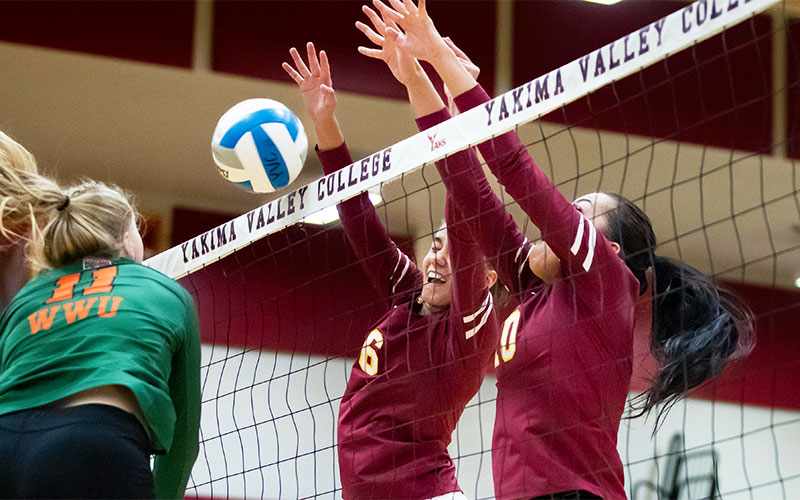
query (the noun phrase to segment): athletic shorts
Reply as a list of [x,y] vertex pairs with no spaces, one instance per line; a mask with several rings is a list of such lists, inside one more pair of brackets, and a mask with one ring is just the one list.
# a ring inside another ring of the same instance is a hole
[[136,498],[155,498],[153,477],[150,467],[150,446],[145,430],[134,416],[118,408],[100,404],[89,404],[65,408],[40,407],[16,412],[0,416],[0,498]]

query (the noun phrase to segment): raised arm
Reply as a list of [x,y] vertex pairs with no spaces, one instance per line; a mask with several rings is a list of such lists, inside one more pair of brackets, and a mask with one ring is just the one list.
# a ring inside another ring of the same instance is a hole
[[[526,264],[531,245],[521,232],[488,183],[478,159],[472,148],[452,155],[436,164],[447,190],[449,202],[454,204],[456,208],[452,215],[457,223],[452,225],[463,234],[457,234],[456,238],[478,243],[482,254],[488,256],[501,281],[515,294],[537,285],[540,281],[531,272]],[[383,19],[365,5],[363,10],[373,24],[375,30],[360,22],[355,24],[379,49],[358,47],[362,54],[383,60],[389,67],[395,77],[406,86],[419,129],[424,131],[450,118],[450,114],[419,63],[397,44],[399,31],[393,21]],[[464,234],[460,227],[469,227],[470,234]],[[436,136],[431,135],[431,140],[436,140]]]
[[[445,212],[447,238],[452,272],[450,308],[452,312],[450,319],[454,334],[451,339],[457,349],[466,354],[476,349],[482,352],[493,349],[497,342],[496,322],[483,251],[475,239],[462,210],[464,200],[459,204],[454,193],[467,194],[452,183],[453,173],[468,173],[467,163],[480,167],[475,153],[471,148],[456,153],[435,163],[447,189]],[[373,11],[365,6],[363,10],[371,20],[375,31],[362,23],[357,23],[357,27],[381,49],[359,48],[360,53],[384,60],[396,78],[406,86],[419,129],[423,131],[450,117],[443,102],[417,60],[396,49],[397,30],[387,31],[383,20]]]
[[[492,172],[540,230],[543,239],[561,261],[566,276],[577,276],[597,268],[597,263],[609,259],[613,262],[621,262],[602,234],[596,230],[592,222],[584,217],[573,204],[564,198],[547,176],[535,163],[515,132],[508,132],[478,146]],[[457,96],[454,100],[459,109],[467,110],[491,100],[483,88],[478,85],[468,91]]]
[[[368,278],[381,296],[397,301],[407,300],[410,293],[422,283],[422,276],[413,262],[399,250],[386,231],[366,193],[362,193],[338,205],[339,214],[347,237]],[[302,93],[308,114],[312,120],[317,140],[317,152],[326,175],[353,163],[335,114],[336,101],[330,74],[330,67],[326,53],[321,51],[318,58],[313,44],[309,42],[307,46],[308,66],[294,47],[289,51],[296,67],[284,62],[283,68],[298,85]]]
[[[509,132],[478,146],[491,170],[508,192],[520,205],[532,221],[540,230],[543,238],[561,261],[565,275],[578,275],[591,270],[593,264],[608,257],[616,259],[616,254],[602,235],[572,204],[564,198],[549,179],[535,164],[524,146],[514,132]],[[441,37],[427,13],[424,0],[419,0],[418,7],[410,0],[391,0],[393,10],[378,0],[374,0],[384,17],[398,23],[404,32],[398,35],[398,45],[413,56],[430,62],[452,93],[456,104],[463,111],[488,101],[489,97],[463,65],[459,58],[466,58],[465,54]]]
[[184,497],[187,483],[199,449],[198,440],[201,400],[200,373],[200,346],[198,320],[190,295],[186,293],[186,311],[181,345],[173,356],[172,369],[168,383],[171,398],[175,409],[176,417],[172,444],[166,454],[155,458],[154,471],[154,480],[157,499],[180,499]]

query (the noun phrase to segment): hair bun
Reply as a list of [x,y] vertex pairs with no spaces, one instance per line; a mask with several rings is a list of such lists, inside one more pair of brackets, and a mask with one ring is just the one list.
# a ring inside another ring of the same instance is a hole
[[70,203],[70,198],[67,194],[64,200],[56,209],[60,212],[64,210],[68,207]]

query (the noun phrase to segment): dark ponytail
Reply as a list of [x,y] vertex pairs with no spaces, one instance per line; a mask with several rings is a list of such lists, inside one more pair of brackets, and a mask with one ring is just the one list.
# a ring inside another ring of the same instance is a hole
[[753,347],[753,315],[746,305],[725,289],[716,286],[711,279],[686,263],[654,255],[655,237],[649,218],[633,203],[620,195],[607,193],[618,205],[606,215],[606,237],[620,244],[620,254],[640,284],[640,296],[648,289],[647,269],[652,267],[652,280],[655,284],[652,301],[652,328],[650,349],[659,366],[649,388],[633,402],[633,418],[646,414],[663,403],[656,420],[656,428],[667,411],[690,390],[721,373],[730,358],[747,354]]
[[647,391],[641,395],[634,407],[638,412],[635,416],[648,413],[659,404],[664,404],[656,420],[656,426],[672,405],[686,395],[688,391],[721,374],[729,359],[749,353],[753,345],[753,315],[746,305],[725,289],[715,286],[711,279],[687,264],[663,257],[655,257],[654,275],[655,287],[653,298],[653,317],[650,350],[660,365]]

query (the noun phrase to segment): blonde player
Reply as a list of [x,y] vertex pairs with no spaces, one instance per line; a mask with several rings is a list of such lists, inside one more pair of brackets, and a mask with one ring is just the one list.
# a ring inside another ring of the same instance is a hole
[[[6,236],[27,241],[28,256],[38,273],[13,299],[0,322],[0,498],[182,498],[197,453],[200,401],[198,327],[191,296],[173,280],[141,264],[143,247],[136,223],[138,214],[122,190],[89,180],[68,189],[30,169],[19,168],[14,159],[0,165],[0,230]],[[16,148],[5,135],[0,135],[0,152]],[[157,453],[154,472],[150,468],[150,453]]]

